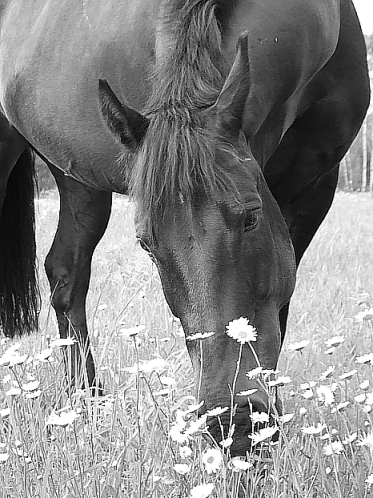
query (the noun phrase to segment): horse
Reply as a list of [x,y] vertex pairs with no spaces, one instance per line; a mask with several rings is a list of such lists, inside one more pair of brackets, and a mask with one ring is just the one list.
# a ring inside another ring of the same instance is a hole
[[[231,407],[219,419],[208,417],[210,432],[217,441],[226,436],[230,423],[236,424],[231,455],[241,455],[250,449],[251,412],[272,411],[270,396],[260,381],[245,374],[260,365],[265,369],[275,370],[285,334],[290,299],[294,288],[296,268],[331,205],[337,183],[338,166],[358,132],[369,104],[369,82],[363,36],[352,0],[132,0],[77,0],[1,0],[0,23],[0,237],[0,317],[3,334],[12,337],[36,330],[39,301],[35,271],[34,208],[34,153],[46,162],[56,180],[60,197],[59,225],[45,264],[61,338],[74,335],[87,355],[86,366],[89,386],[98,385],[89,343],[85,306],[93,252],[105,231],[110,216],[112,192],[133,196],[137,239],[157,267],[168,305],[183,327],[200,400],[204,401],[200,413],[218,406]],[[241,345],[226,334],[227,326],[240,318],[257,329],[256,341]],[[79,366],[78,344],[72,348]],[[250,389],[250,397],[237,394]]]

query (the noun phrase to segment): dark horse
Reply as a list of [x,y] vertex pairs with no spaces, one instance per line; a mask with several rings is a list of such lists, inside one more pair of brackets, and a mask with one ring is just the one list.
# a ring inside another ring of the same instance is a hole
[[[369,88],[364,41],[352,0],[36,0],[1,0],[0,75],[0,189],[2,209],[0,225],[0,317],[4,335],[22,334],[37,328],[37,300],[33,205],[33,150],[45,160],[55,177],[60,195],[60,217],[55,239],[45,262],[61,337],[75,333],[87,353],[88,382],[95,384],[95,371],[88,340],[85,307],[93,251],[105,231],[111,210],[111,192],[130,193],[136,202],[136,230],[141,244],[157,265],[167,300],[173,313],[180,318],[187,337],[196,333],[215,333],[210,337],[187,342],[204,408],[230,406],[233,395],[236,430],[232,454],[243,453],[249,448],[250,410],[268,410],[269,399],[262,387],[244,374],[258,365],[248,345],[243,348],[239,375],[232,391],[239,345],[225,333],[227,323],[244,316],[258,329],[258,339],[253,345],[263,368],[275,369],[285,333],[289,302],[294,287],[295,269],[332,203],[340,162],[358,132],[369,102]],[[249,388],[259,388],[250,400],[234,395]],[[212,434],[219,439],[218,423],[210,421]],[[230,413],[221,416],[224,427],[228,427]]]

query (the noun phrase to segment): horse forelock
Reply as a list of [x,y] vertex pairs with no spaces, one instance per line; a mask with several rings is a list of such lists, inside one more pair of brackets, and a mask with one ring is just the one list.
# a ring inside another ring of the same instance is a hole
[[203,191],[206,196],[213,197],[222,190],[232,190],[234,183],[226,165],[219,165],[215,160],[217,149],[226,147],[213,129],[207,126],[203,111],[214,104],[224,83],[224,72],[221,49],[221,34],[215,12],[221,2],[210,0],[167,0],[163,4],[158,22],[156,36],[156,60],[152,73],[152,91],[147,104],[146,113],[149,119],[149,124],[146,135],[131,172],[130,183],[131,193],[136,202],[141,221],[150,234],[154,233],[153,227],[164,217],[165,212],[182,199],[187,210],[191,212],[196,193]]

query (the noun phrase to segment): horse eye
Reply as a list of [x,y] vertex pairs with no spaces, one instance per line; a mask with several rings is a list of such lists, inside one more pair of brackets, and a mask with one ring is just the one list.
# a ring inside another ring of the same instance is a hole
[[258,225],[260,218],[260,214],[259,210],[248,212],[245,219],[244,232],[247,232],[255,229]]

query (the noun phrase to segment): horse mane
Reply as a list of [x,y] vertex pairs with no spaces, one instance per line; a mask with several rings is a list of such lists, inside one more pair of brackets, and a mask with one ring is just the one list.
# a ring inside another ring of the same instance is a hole
[[215,161],[217,147],[220,142],[216,132],[206,126],[203,110],[213,105],[216,101],[225,79],[221,48],[221,33],[216,12],[223,2],[215,0],[166,0],[162,5],[156,32],[156,61],[151,75],[152,91],[145,110],[149,120],[149,127],[132,169],[129,181],[131,193],[137,203],[141,220],[148,229],[162,217],[166,210],[182,199],[187,209],[191,210],[196,193],[201,191],[206,195],[214,197],[218,191],[232,189],[233,183],[227,167],[221,166]]

